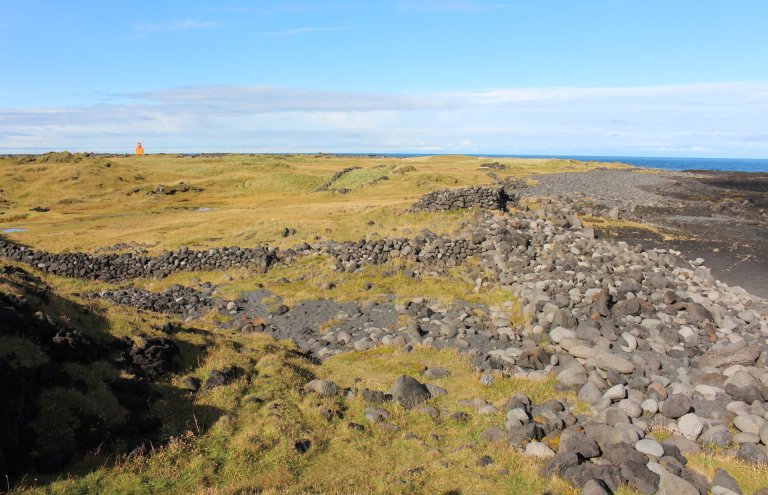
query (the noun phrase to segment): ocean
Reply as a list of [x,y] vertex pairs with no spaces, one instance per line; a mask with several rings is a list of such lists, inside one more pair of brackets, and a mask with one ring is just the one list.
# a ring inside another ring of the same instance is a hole
[[[566,158],[584,161],[613,162],[619,162],[645,168],[653,168],[673,170],[711,170],[753,172],[768,172],[768,159],[744,159],[722,158],[689,158],[667,157],[640,157],[618,156],[559,156],[550,158]],[[537,158],[547,158],[542,155]]]

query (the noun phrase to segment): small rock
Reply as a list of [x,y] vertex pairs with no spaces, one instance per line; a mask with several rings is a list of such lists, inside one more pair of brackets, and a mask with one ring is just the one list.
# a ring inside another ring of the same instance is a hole
[[444,378],[450,376],[450,372],[443,368],[430,368],[425,370],[423,374],[425,378],[432,379],[439,379]]
[[311,441],[308,439],[302,439],[294,442],[294,448],[299,454],[303,454],[307,452],[311,446]]
[[307,383],[304,387],[304,391],[314,393],[322,397],[331,397],[335,396],[338,392],[338,387],[333,381],[319,379],[315,379]]
[[494,461],[493,460],[490,456],[486,455],[483,456],[477,459],[476,464],[477,466],[484,467],[491,465]]

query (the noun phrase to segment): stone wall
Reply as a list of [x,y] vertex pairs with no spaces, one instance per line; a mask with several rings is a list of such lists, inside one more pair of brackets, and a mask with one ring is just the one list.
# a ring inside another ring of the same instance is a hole
[[505,189],[501,187],[476,186],[465,188],[440,190],[429,193],[423,197],[411,207],[411,211],[444,211],[475,207],[490,210],[506,210],[507,203],[510,199]]
[[0,257],[25,263],[46,272],[60,276],[116,282],[138,278],[164,278],[173,273],[184,271],[207,271],[220,269],[243,268],[266,270],[276,261],[277,253],[276,249],[259,246],[252,248],[224,247],[198,251],[192,250],[185,247],[178,250],[165,252],[156,257],[152,257],[130,253],[118,254],[92,255],[84,253],[52,253],[30,249],[4,240],[0,240]]

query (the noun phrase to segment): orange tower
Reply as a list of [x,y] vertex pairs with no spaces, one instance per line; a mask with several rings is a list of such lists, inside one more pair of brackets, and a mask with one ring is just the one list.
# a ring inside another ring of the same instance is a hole
[[141,142],[138,142],[135,150],[135,154],[138,155],[142,155],[144,154],[144,150]]

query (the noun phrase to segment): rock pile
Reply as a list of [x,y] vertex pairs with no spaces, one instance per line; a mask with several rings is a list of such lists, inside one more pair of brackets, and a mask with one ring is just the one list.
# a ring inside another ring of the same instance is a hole
[[87,297],[104,299],[115,304],[134,307],[138,309],[163,313],[175,314],[184,318],[189,317],[198,317],[214,308],[214,300],[210,297],[211,289],[206,294],[195,289],[178,285],[173,285],[161,293],[132,288],[112,290],[107,290],[97,293],[89,293]]
[[[641,418],[624,405],[631,395],[624,386],[614,386],[603,395],[603,399],[615,405],[615,411],[609,420],[574,414],[568,401],[550,400],[537,404],[524,394],[517,393],[496,406],[479,397],[455,402],[455,410],[440,409],[431,404],[431,399],[452,392],[432,383],[423,383],[413,376],[399,376],[387,392],[367,389],[341,389],[332,381],[320,379],[311,380],[304,388],[305,392],[328,398],[340,395],[344,398],[359,396],[369,405],[363,410],[368,426],[350,422],[350,429],[362,431],[368,428],[378,428],[395,431],[401,427],[390,422],[392,403],[439,420],[467,421],[474,416],[502,418],[502,424],[485,427],[479,436],[482,443],[517,448],[526,455],[546,460],[540,472],[544,476],[558,476],[583,489],[582,493],[609,495],[625,484],[642,494],[705,495],[709,493],[743,493],[736,482],[725,470],[719,469],[711,481],[697,471],[687,467],[691,445],[675,436],[660,442],[647,435],[640,422],[622,421],[624,417]],[[451,374],[445,369],[431,368],[422,372],[425,378],[439,380]],[[484,455],[476,463],[482,466],[493,464],[492,456]],[[321,409],[329,421],[333,421],[333,415]],[[410,437],[418,440],[418,436],[409,433]]]
[[491,210],[498,210],[505,211],[509,198],[504,188],[497,187],[477,186],[465,188],[440,190],[429,193],[423,197],[411,207],[411,211],[444,211],[474,207]]

